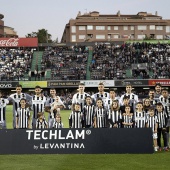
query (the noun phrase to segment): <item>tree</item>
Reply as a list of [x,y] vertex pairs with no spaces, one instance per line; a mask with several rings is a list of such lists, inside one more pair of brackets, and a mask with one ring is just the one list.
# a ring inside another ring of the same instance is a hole
[[38,43],[51,43],[52,42],[51,38],[51,34],[48,33],[48,30],[44,29],[39,29],[38,32],[35,32],[29,33],[25,36],[28,37],[37,37],[38,39]]

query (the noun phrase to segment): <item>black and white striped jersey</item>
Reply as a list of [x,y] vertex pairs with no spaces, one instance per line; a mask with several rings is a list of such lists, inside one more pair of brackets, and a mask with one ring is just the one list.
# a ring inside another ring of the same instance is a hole
[[105,101],[104,105],[107,110],[109,110],[110,109],[113,102],[113,101],[117,100],[120,107],[119,98],[118,97],[114,97],[116,98],[114,99],[109,98],[105,99]]
[[37,113],[40,112],[44,112],[46,100],[46,97],[45,96],[41,97],[34,95],[32,98],[32,106],[33,114],[33,118],[37,119]]
[[56,120],[53,124],[53,128],[63,128],[64,126],[62,122],[58,122]]
[[41,122],[38,118],[36,121],[36,129],[43,129],[47,128],[48,123],[47,122],[44,117]]
[[149,128],[152,128],[153,133],[155,130],[158,130],[156,128],[156,124],[158,124],[158,120],[157,115],[152,116],[148,115],[146,120],[146,124],[147,123]]
[[51,106],[51,105],[55,100],[56,99],[51,97],[47,99],[45,105],[46,106]]
[[156,114],[158,119],[158,128],[166,128],[168,117],[167,113],[165,111],[159,112],[157,110]]
[[74,94],[72,100],[72,104],[74,104],[79,103],[81,106],[81,111],[82,111],[85,104],[85,99],[87,96],[91,96],[89,94],[84,92],[83,94],[78,93]]
[[162,104],[169,117],[170,117],[170,96],[169,96],[166,98],[165,98],[161,95],[159,98],[159,100]]
[[91,96],[92,98],[95,102],[96,104],[96,100],[99,98],[101,98],[103,102],[104,107],[106,107],[107,103],[107,98],[108,100],[110,96],[108,92],[107,92],[102,93],[104,94],[96,93]]
[[16,115],[17,110],[20,106],[20,100],[23,98],[27,100],[25,101],[31,101],[32,98],[33,97],[25,93],[20,93],[22,94],[13,93],[15,94],[11,94],[8,99],[8,100],[13,102],[13,114]]
[[154,98],[155,99],[150,99],[150,105],[154,107],[156,107],[156,105],[159,101],[159,97],[158,99]]
[[135,127],[138,128],[145,128],[146,126],[146,114],[143,110],[143,112],[136,112],[134,113]]
[[95,116],[93,117],[96,117],[96,122],[97,128],[103,128],[107,127],[107,112],[105,108],[98,108],[98,106],[95,110]]
[[69,120],[69,127],[74,128],[82,128],[83,126],[83,122],[84,118],[83,117],[83,113],[80,111],[73,111],[70,113]]
[[122,115],[122,119],[121,122],[124,123],[122,122],[127,123],[133,123],[132,125],[126,125],[122,124],[122,127],[125,128],[134,128],[134,124],[135,123],[134,116],[132,115]]
[[6,105],[10,102],[6,99],[2,98],[0,98],[0,122],[4,122],[6,119],[6,115],[5,117],[6,113]]
[[85,123],[84,121],[85,125],[91,125],[89,126],[93,125],[93,121],[95,110],[95,106],[93,105],[85,105],[83,109],[83,115],[84,119]]
[[18,119],[18,127],[21,128],[28,128],[28,122],[30,117],[30,113],[29,108],[18,108],[17,111],[16,116]]
[[134,111],[135,109],[136,102],[137,104],[139,102],[138,97],[139,96],[133,93],[129,94],[125,93],[127,94],[123,94],[120,99],[120,105],[123,105],[123,99],[125,96],[129,98],[130,99],[129,102],[130,106],[132,106]]
[[111,110],[111,108],[108,112],[108,120],[112,120],[109,122],[113,125],[112,126],[117,123],[118,125],[120,118],[120,111],[118,110]]
[[155,93],[154,96],[154,100],[158,102],[159,102],[159,98],[161,95],[161,93]]

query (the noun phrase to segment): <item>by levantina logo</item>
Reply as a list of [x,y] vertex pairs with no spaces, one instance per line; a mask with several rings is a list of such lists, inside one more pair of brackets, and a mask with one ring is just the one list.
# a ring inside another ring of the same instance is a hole
[[[26,130],[26,131],[28,135],[28,140],[38,140],[41,142],[39,145],[35,145],[34,144],[33,149],[37,150],[40,149],[67,149],[71,148],[84,149],[85,147],[84,143],[81,141],[86,139],[86,135],[91,135],[91,130],[86,130],[82,129],[84,130],[68,130],[68,132],[64,134],[62,130]],[[70,140],[70,139],[75,141],[73,142],[71,144]],[[55,143],[55,141],[56,139],[58,143]],[[74,140],[78,141],[79,142],[74,142],[76,141]],[[44,141],[48,141],[49,142],[44,142]],[[62,142],[59,141],[62,140]],[[69,138],[69,142],[68,141]]]

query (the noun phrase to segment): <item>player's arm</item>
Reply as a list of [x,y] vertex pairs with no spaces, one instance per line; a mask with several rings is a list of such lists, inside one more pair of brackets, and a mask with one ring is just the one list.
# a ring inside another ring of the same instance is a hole
[[95,115],[93,119],[94,124],[94,128],[97,128],[97,119]]
[[29,115],[28,120],[28,128],[31,129],[31,120]]
[[114,124],[114,123],[111,118],[111,110],[109,110],[108,113],[108,119],[107,119],[109,124],[113,125],[112,126],[113,128]]
[[30,116],[31,118],[30,112],[28,109],[28,128],[31,129],[31,119]]
[[81,121],[82,123],[82,127],[85,128],[85,118],[83,113],[81,113],[81,117],[82,117]]
[[71,111],[69,118],[69,127],[72,128],[72,113]]
[[51,107],[49,102],[49,98],[45,103],[45,112],[50,112]]
[[17,109],[16,118],[15,116],[16,122],[15,120],[16,124],[16,127],[18,130],[19,126],[18,122],[19,120],[19,112],[18,114],[19,111]]
[[9,100],[7,99],[5,99],[5,103],[8,104],[9,104]]
[[45,126],[47,127],[45,128],[48,128],[48,124],[47,121]]
[[155,125],[155,129],[154,133],[157,133],[158,123],[156,121]]

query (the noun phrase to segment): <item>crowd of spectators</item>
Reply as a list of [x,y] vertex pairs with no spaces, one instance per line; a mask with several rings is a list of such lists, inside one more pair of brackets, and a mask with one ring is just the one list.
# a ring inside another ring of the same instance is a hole
[[42,70],[51,69],[51,79],[54,80],[75,80],[86,79],[86,66],[88,54],[88,49],[84,46],[78,46],[80,47],[75,46],[71,48],[67,47],[63,47],[47,48],[44,53],[43,58],[41,62],[42,66]]
[[[167,44],[159,44],[161,43],[153,44],[144,42],[142,43],[137,42],[135,43],[128,43],[120,45],[111,44],[111,43],[107,44],[103,43],[96,43],[93,50],[93,56],[91,66],[90,65],[91,77],[93,79],[117,79],[132,78],[137,79],[135,78],[141,79],[156,78],[154,79],[163,78],[170,78],[170,46]],[[127,69],[131,72],[131,76],[125,74]],[[96,74],[92,74],[95,73],[96,71]]]
[[22,49],[22,50],[17,48],[15,49],[11,49],[5,48],[7,49],[0,49],[0,80],[3,81],[12,81],[16,80],[18,81],[24,79],[25,74],[28,74],[30,70],[31,66],[31,61],[33,53],[33,49]]
[[[93,53],[92,57],[91,64],[87,70],[87,64],[89,52],[88,48],[85,46],[77,46],[70,47],[66,46],[58,47],[47,47],[44,51],[41,63],[41,69],[40,71],[45,73],[48,69],[52,71],[49,79],[54,80],[85,80],[88,74],[86,71],[90,71],[91,79],[98,80],[135,79],[147,79],[151,78],[155,79],[164,78],[170,78],[170,46],[167,44],[159,44],[161,43],[154,44],[143,42],[141,43],[137,42],[132,43],[127,43],[118,45],[113,43],[96,43],[93,47]],[[31,68],[31,60],[33,56],[33,49],[18,49],[20,48],[12,49],[7,49],[0,48],[0,80],[4,81],[13,80],[23,80],[26,73],[27,75]]]
[[125,63],[125,59],[126,58],[122,57],[122,50],[119,45],[114,45],[102,43],[98,44],[96,43],[93,49],[93,55],[92,62],[90,68],[91,75],[91,79],[103,79],[101,80],[110,79],[121,79],[125,78],[125,69],[127,66]]

